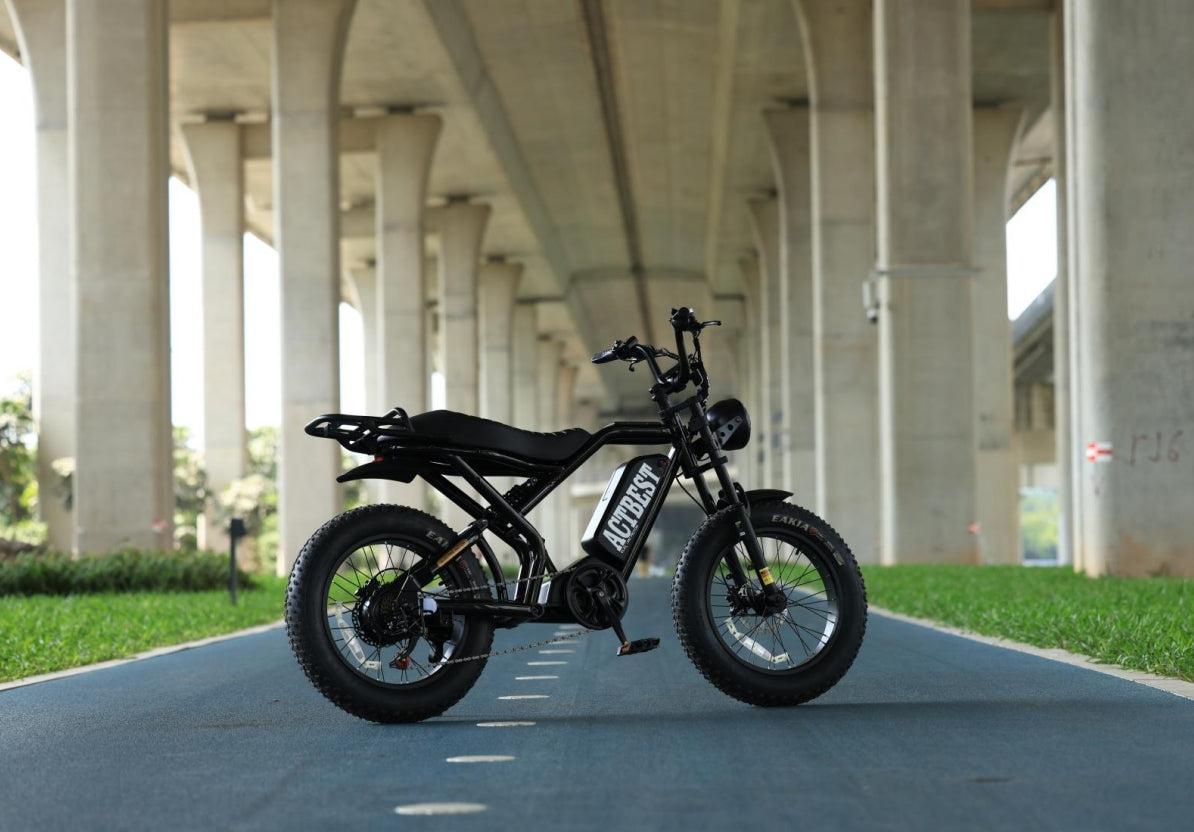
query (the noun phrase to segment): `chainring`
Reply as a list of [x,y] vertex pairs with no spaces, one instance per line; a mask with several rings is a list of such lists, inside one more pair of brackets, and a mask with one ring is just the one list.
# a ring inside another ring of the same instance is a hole
[[619,621],[628,609],[628,593],[625,581],[620,573],[611,567],[599,561],[591,561],[575,568],[570,575],[565,593],[567,605],[577,622],[591,630],[599,630],[611,627],[613,623],[596,597],[598,590],[603,590],[609,605]]

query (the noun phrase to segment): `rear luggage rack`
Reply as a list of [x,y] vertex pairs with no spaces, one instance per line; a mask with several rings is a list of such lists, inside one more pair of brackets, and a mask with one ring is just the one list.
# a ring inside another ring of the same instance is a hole
[[394,408],[381,417],[335,414],[324,414],[305,425],[305,432],[311,436],[335,439],[348,451],[375,456],[383,450],[393,446],[407,444],[415,435],[410,419],[402,408]]

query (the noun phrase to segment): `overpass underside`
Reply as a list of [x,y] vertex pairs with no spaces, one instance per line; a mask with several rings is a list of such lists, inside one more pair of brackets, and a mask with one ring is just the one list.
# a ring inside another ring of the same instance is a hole
[[[36,389],[43,493],[50,493],[52,459],[75,458],[73,510],[43,503],[53,545],[83,551],[170,546],[172,514],[166,182],[172,172],[198,190],[203,224],[205,459],[213,491],[245,474],[243,232],[251,229],[278,248],[282,275],[281,570],[340,502],[338,448],[302,434],[310,417],[339,409],[337,304],[352,302],[365,320],[368,409],[428,409],[431,370],[445,374],[447,407],[543,431],[646,413],[642,376],[594,370],[586,355],[629,333],[664,344],[668,308],[686,304],[727,324],[706,339],[716,395],[743,398],[753,415],[756,440],[735,462],[748,486],[787,488],[834,523],[864,562],[1018,562],[1017,471],[1004,221],[1050,175],[1059,181],[1060,275],[1055,292],[1053,416],[1063,511],[1062,556],[1087,572],[1194,574],[1188,497],[1194,481],[1194,281],[1190,281],[1194,179],[1190,101],[1183,81],[1194,69],[1194,6],[1178,0],[1131,4],[1097,0],[658,0],[172,0],[4,0],[0,44],[31,69],[37,108],[42,358]],[[543,527],[554,552],[576,548],[570,536],[588,499],[583,488],[544,510]],[[369,497],[426,507],[423,488],[387,482]]]

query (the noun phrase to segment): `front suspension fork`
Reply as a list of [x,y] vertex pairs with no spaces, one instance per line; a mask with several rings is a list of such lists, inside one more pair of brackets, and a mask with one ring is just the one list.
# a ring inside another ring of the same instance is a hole
[[[768,566],[760,543],[751,523],[748,504],[743,499],[732,508],[731,517],[739,542],[743,544],[753,569],[758,576],[764,592],[764,596],[771,605],[783,597],[783,593],[776,584]],[[748,586],[749,580],[735,550],[728,557],[730,571],[740,586]]]

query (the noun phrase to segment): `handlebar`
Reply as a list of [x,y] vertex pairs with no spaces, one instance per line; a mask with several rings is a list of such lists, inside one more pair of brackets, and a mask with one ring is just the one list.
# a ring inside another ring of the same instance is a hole
[[[639,343],[634,335],[623,341],[616,341],[611,348],[594,354],[591,360],[593,364],[602,364],[617,360],[625,360],[633,362],[646,361],[658,385],[664,385],[669,392],[678,392],[688,384],[691,378],[691,367],[688,351],[684,342],[684,332],[692,333],[695,350],[699,356],[699,333],[707,326],[721,325],[720,321],[715,320],[700,322],[689,306],[671,310],[670,322],[675,333],[677,351],[674,355],[667,351]],[[661,371],[655,359],[662,356],[676,359],[678,364],[666,373]]]

